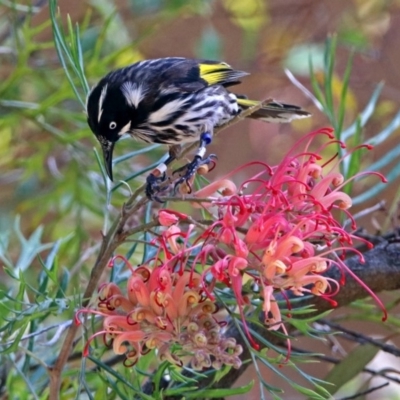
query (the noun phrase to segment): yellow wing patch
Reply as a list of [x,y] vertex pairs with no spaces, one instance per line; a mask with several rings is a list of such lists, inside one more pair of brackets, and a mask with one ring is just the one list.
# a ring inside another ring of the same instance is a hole
[[259,104],[259,101],[255,101],[247,99],[238,98],[237,101],[238,104],[244,107],[250,108],[251,107],[255,106]]
[[211,64],[199,64],[200,73],[200,77],[206,81],[209,85],[224,84],[237,81],[240,78],[249,74],[245,72],[233,70],[230,65],[224,62],[219,63]]
[[223,70],[232,70],[231,66],[224,62],[220,62],[222,63],[208,64],[199,64],[200,72],[200,74],[203,78],[203,75],[205,75],[209,73],[217,72]]

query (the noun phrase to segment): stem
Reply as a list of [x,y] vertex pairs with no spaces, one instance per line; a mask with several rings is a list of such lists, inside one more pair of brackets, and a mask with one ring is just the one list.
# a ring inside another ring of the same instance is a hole
[[[107,234],[103,238],[102,244],[96,261],[91,273],[89,281],[83,296],[83,301],[82,306],[86,307],[97,287],[101,276],[109,261],[117,247],[124,242],[126,235],[124,228],[129,217],[139,210],[144,204],[148,202],[147,198],[143,198],[135,203],[138,192],[137,190],[123,207],[119,215],[110,228]],[[58,400],[61,381],[62,372],[74,347],[74,341],[78,328],[75,324],[71,324],[66,336],[55,364],[49,368],[50,380],[50,385],[49,400]],[[137,232],[143,229],[145,225],[141,225],[133,230]],[[130,206],[128,210],[127,204]]]
[[[103,239],[97,259],[92,270],[90,278],[83,296],[83,301],[82,306],[86,307],[98,286],[99,281],[102,274],[114,252],[125,240],[130,235],[150,228],[158,225],[158,221],[154,221],[125,231],[126,223],[130,216],[137,212],[150,201],[144,195],[145,183],[135,191],[124,205],[118,216]],[[68,331],[56,361],[53,366],[48,368],[50,377],[50,383],[49,400],[58,400],[61,383],[62,372],[74,347],[74,340],[79,327],[72,323]],[[219,127],[215,130],[214,135],[218,134],[222,130],[242,120],[258,110],[266,103],[272,100],[266,100],[244,111],[229,122]],[[197,142],[183,146],[181,153],[177,156],[177,160],[181,158],[193,149],[198,146]]]

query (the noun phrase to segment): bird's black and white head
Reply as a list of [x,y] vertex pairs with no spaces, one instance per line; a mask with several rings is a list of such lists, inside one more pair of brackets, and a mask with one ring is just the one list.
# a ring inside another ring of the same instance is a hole
[[134,83],[128,81],[121,83],[115,80],[106,77],[95,86],[90,93],[87,99],[87,110],[88,124],[101,145],[103,153],[106,171],[110,179],[113,180],[112,169],[112,159],[115,143],[125,134],[130,133],[132,122],[132,118],[134,118],[135,112],[142,97],[142,93],[141,88]]

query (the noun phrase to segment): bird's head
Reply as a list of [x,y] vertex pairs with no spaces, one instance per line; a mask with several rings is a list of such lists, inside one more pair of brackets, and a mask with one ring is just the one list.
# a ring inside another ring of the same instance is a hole
[[112,167],[112,162],[113,152],[115,144],[122,136],[130,131],[131,127],[132,105],[127,101],[126,92],[123,86],[114,84],[103,80],[95,87],[91,91],[87,99],[87,116],[88,124],[98,140],[101,146],[103,154],[106,171],[110,179],[113,180]]

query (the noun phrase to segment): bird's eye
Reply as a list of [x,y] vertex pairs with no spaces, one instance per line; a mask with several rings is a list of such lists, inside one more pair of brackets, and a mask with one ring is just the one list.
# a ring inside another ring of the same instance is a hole
[[117,125],[116,122],[112,121],[109,126],[110,129],[115,129]]

